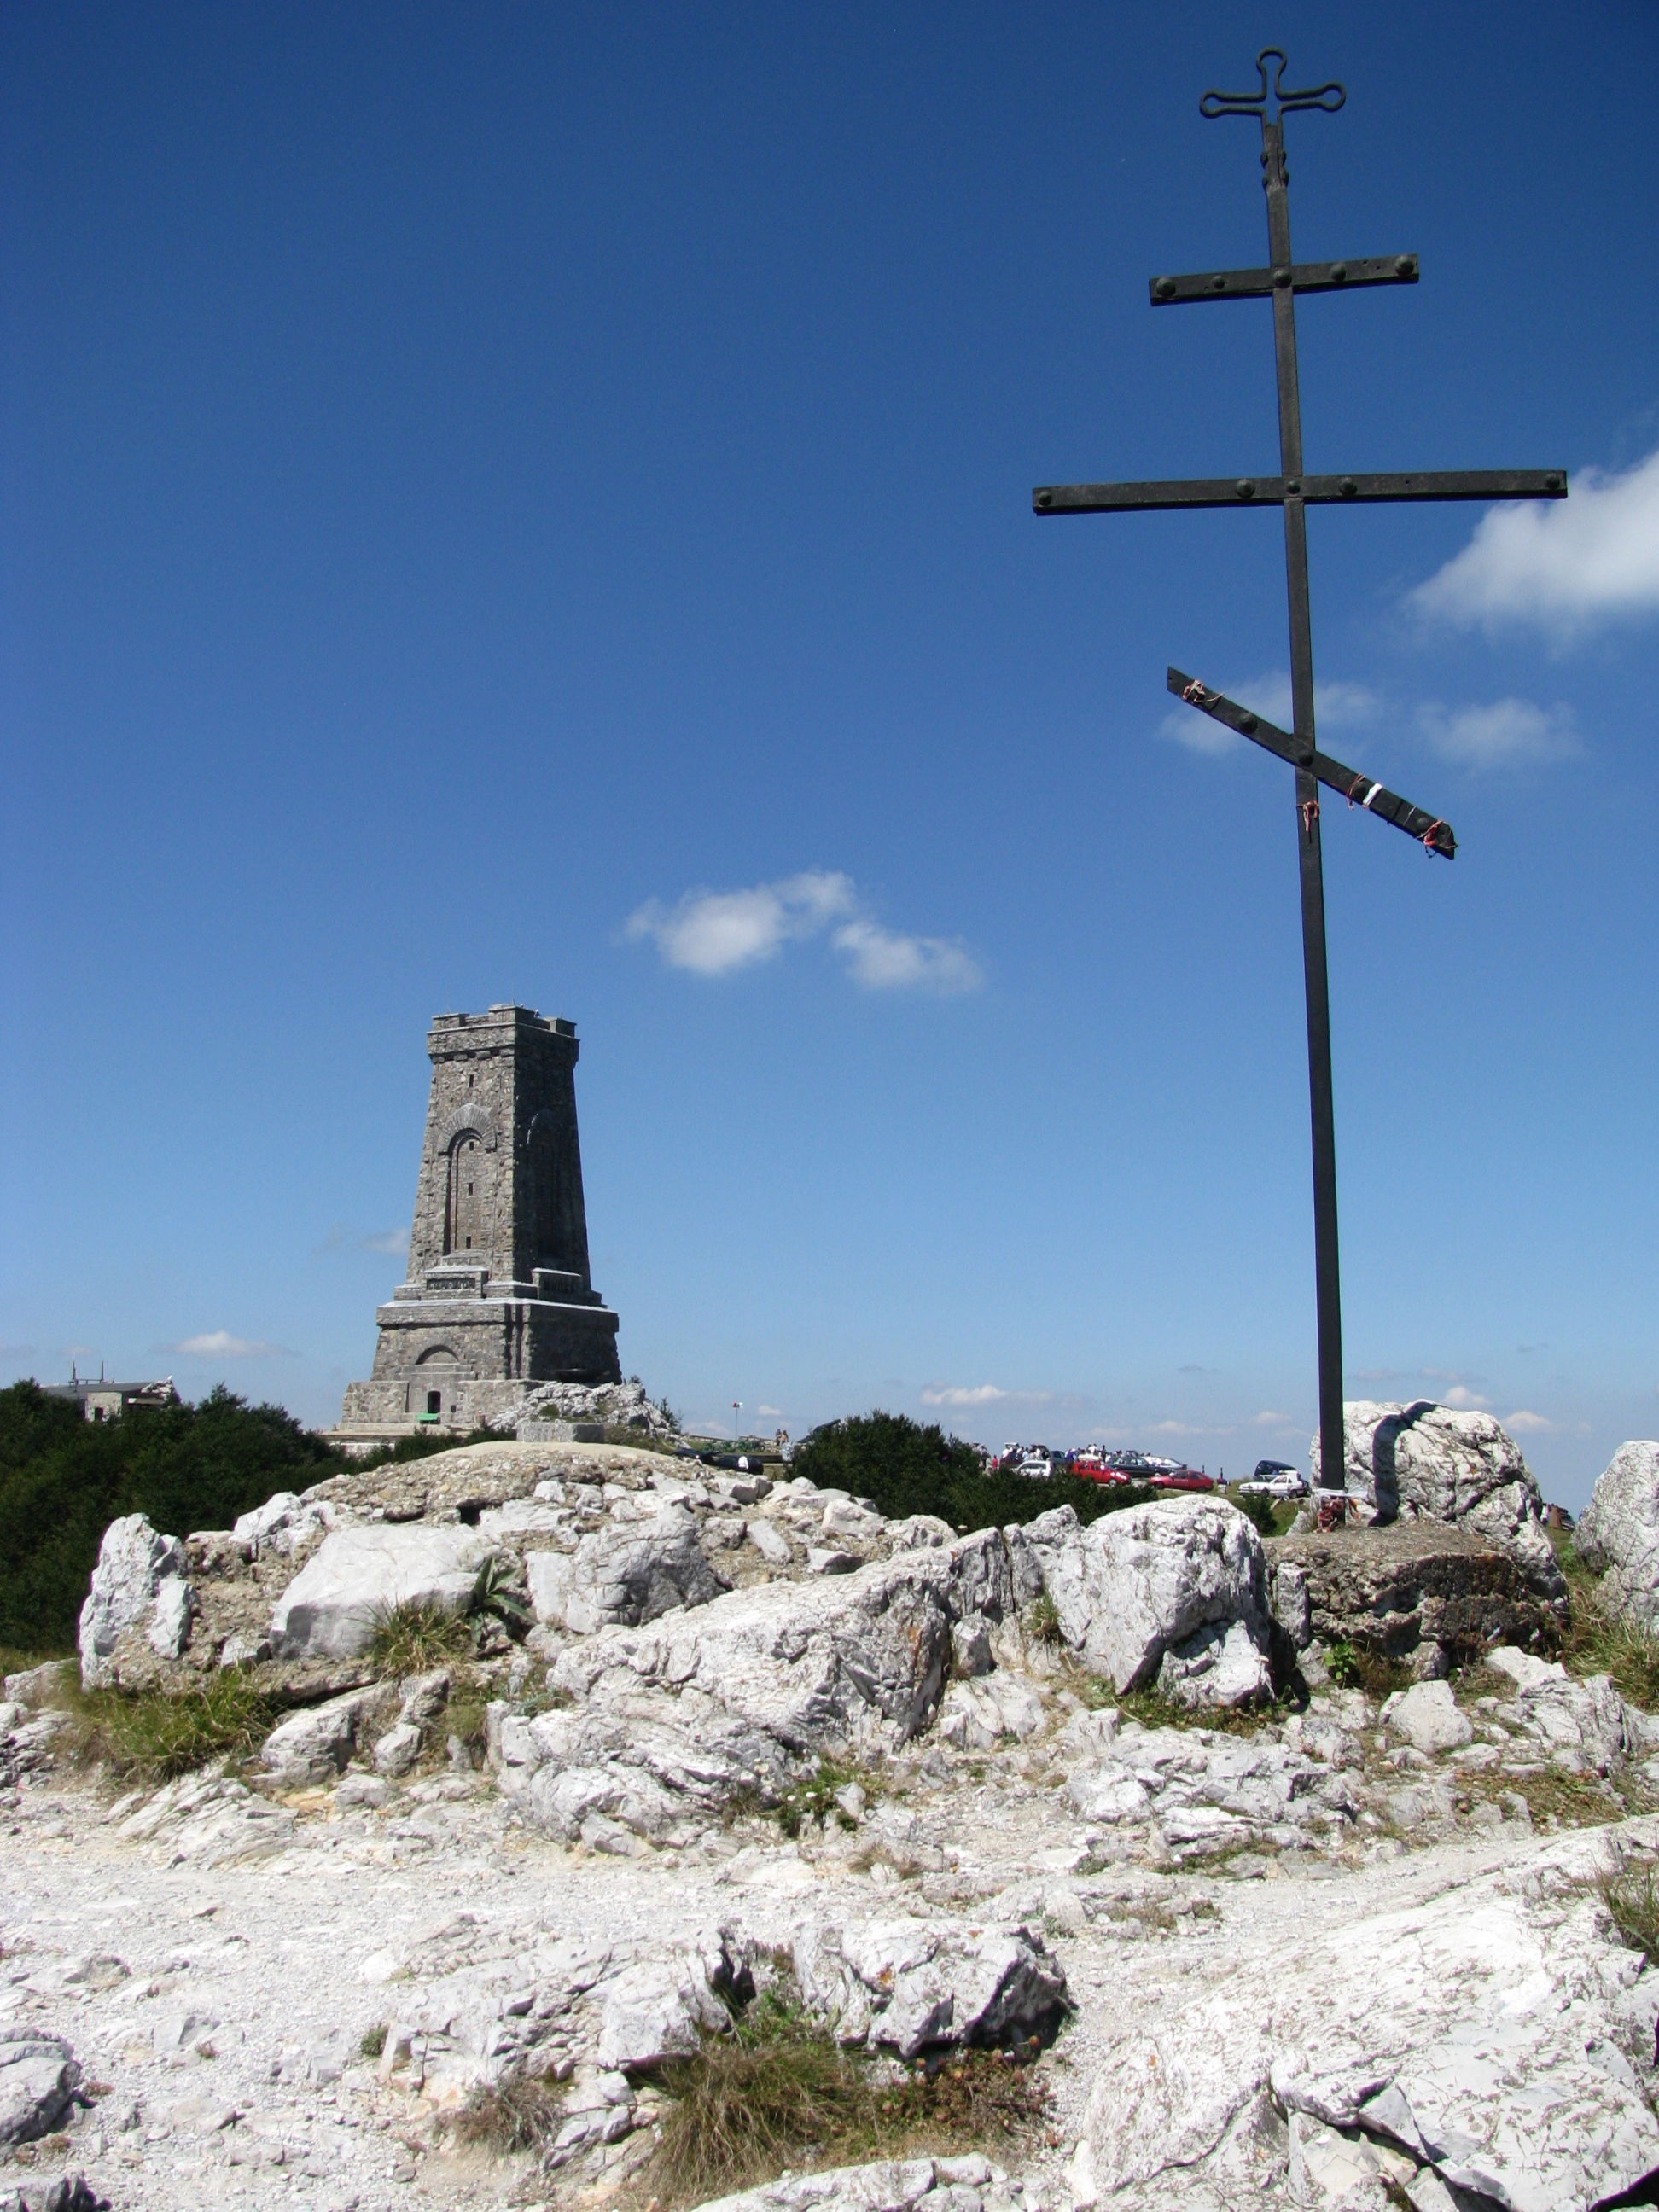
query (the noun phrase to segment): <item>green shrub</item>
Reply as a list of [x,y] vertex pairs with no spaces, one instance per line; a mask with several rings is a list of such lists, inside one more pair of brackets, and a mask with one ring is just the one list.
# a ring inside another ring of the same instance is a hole
[[118,1516],[143,1511],[160,1529],[181,1535],[197,1528],[222,1528],[281,1489],[301,1490],[345,1465],[331,1449],[278,1406],[255,1406],[221,1388],[197,1404],[133,1409],[112,1422],[88,1422],[74,1401],[50,1397],[30,1381],[0,1390],[0,1644],[51,1656],[74,1649],[76,1621],[104,1530]]
[[1258,1493],[1234,1494],[1231,1500],[1254,1524],[1263,1538],[1273,1538],[1279,1533],[1279,1522],[1274,1502],[1270,1497]]
[[983,1470],[976,1448],[933,1425],[878,1411],[840,1419],[813,1430],[795,1451],[790,1471],[823,1488],[841,1488],[857,1497],[867,1497],[890,1518],[925,1512],[943,1518],[959,1532],[1029,1521],[1060,1504],[1070,1504],[1084,1523],[1158,1495],[1139,1486],[1103,1486],[1060,1474],[1049,1481]]
[[526,2075],[496,2084],[481,2085],[471,2092],[454,2119],[454,2133],[461,2142],[501,2154],[541,2148],[551,2142],[565,2122],[563,2092],[543,2081]]

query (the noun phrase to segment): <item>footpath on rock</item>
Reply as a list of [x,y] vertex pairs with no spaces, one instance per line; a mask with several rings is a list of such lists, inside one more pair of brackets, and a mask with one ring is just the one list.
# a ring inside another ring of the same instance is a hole
[[[8,1678],[0,1717],[7,1876],[0,1912],[0,2180],[33,2206],[76,2178],[123,2212],[209,2204],[660,2206],[687,2201],[665,2152],[709,2051],[812,2036],[869,2089],[870,2124],[754,2176],[744,2209],[931,2204],[945,2212],[1106,2207],[1592,2208],[1659,2172],[1653,2104],[1659,1986],[1638,1941],[1659,1833],[1659,1723],[1607,1674],[1570,1670],[1571,1605],[1524,1462],[1484,1416],[1351,1407],[1352,1526],[1270,1541],[1222,1499],[1174,1496],[1080,1526],[1068,1507],[963,1537],[928,1515],[891,1521],[850,1495],[619,1446],[503,1442],[335,1477],[212,1533],[112,1523],[82,1617],[81,1694],[52,1666]],[[116,1781],[88,1759],[114,1714],[173,1717],[185,1752],[234,1720],[242,1738],[167,1781]],[[944,2123],[941,2087],[1018,2081],[974,2142]],[[1598,1540],[1612,1557],[1631,1510],[1607,1504]]]

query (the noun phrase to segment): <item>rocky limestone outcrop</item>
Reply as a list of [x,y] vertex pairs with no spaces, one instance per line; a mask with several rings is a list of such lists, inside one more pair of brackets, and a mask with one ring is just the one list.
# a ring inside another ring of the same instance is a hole
[[1099,2067],[1069,2175],[1076,2204],[1139,2212],[1169,2203],[1172,2189],[1194,2212],[1249,2212],[1282,2203],[1289,2182],[1305,2203],[1335,2202],[1316,2177],[1346,2164],[1379,2182],[1377,2195],[1342,2203],[1438,2204],[1491,2202],[1512,2212],[1585,2212],[1659,2168],[1659,2127],[1622,2045],[1636,2017],[1650,2051],[1655,1979],[1617,1939],[1594,1885],[1607,1846],[1592,1836],[1540,1847],[1518,1866],[1378,1917],[1326,1927],[1308,1920],[1243,1971],[1230,1966],[1152,2025],[1120,2037]]
[[195,1609],[194,1594],[185,1575],[185,1548],[177,1537],[159,1534],[143,1514],[119,1517],[106,1528],[78,1624],[82,1680],[88,1689],[107,1686],[118,1679],[114,1659],[121,1642],[143,1630],[155,1656],[179,1658],[185,1648]]
[[1595,1485],[1591,1500],[1574,1530],[1574,1547],[1593,1571],[1603,1576],[1602,1591],[1616,1609],[1648,1629],[1659,1629],[1659,1441],[1635,1440],[1622,1443]]
[[[1398,1520],[1425,1519],[1458,1526],[1512,1553],[1540,1592],[1553,1600],[1565,1597],[1565,1583],[1544,1530],[1540,1492],[1518,1446],[1491,1414],[1416,1401],[1410,1404],[1352,1401],[1344,1407],[1346,1457],[1343,1487],[1359,1521],[1385,1525]],[[1315,1489],[1322,1481],[1318,1437],[1310,1445]],[[1316,1499],[1305,1510],[1298,1526],[1313,1526]]]
[[383,2079],[417,2069],[423,2094],[439,2105],[458,2102],[471,2089],[527,2073],[572,2084],[551,2165],[562,2166],[609,2128],[611,2140],[635,2124],[632,2080],[668,2059],[694,2053],[708,2036],[724,2034],[760,1990],[781,1985],[831,2026],[842,2044],[906,2056],[973,2045],[1010,2045],[1051,2038],[1069,2002],[1065,1972],[1039,1933],[1023,1924],[969,1923],[950,1917],[811,1916],[788,1942],[735,1922],[671,1941],[586,1942],[566,1936],[526,1948],[463,1911],[430,1934],[415,1954],[392,1950],[364,1960],[361,1975],[396,1988],[397,2005],[380,2063]]
[[1119,1692],[1153,1686],[1176,1703],[1194,1706],[1241,1705],[1261,1698],[1271,1690],[1268,1579],[1260,1536],[1246,1517],[1224,1500],[1202,1495],[1179,1495],[1107,1516],[1080,1530],[1068,1508],[1044,1516],[1024,1533],[1066,1643],[1091,1669],[1109,1678]]
[[1297,1529],[1273,1546],[1276,1594],[1296,1575],[1305,1595],[1309,1632],[1324,1647],[1340,1644],[1406,1666],[1419,1675],[1443,1676],[1453,1667],[1470,1663],[1495,1644],[1544,1650],[1553,1648],[1560,1629],[1560,1603],[1543,1595],[1515,1551],[1465,1527],[1419,1518],[1324,1531]]
[[497,1549],[489,1536],[465,1524],[416,1524],[335,1528],[280,1595],[271,1613],[268,1633],[271,1655],[279,1659],[350,1659],[368,1649],[377,1621],[397,1605],[420,1605],[457,1614],[465,1613],[481,1570]]

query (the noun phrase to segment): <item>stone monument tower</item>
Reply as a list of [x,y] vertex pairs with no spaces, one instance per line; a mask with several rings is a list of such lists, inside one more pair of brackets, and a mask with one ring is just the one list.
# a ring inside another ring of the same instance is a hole
[[342,1429],[404,1428],[431,1419],[446,1427],[512,1420],[529,1387],[549,1381],[597,1384],[620,1380],[616,1343],[618,1322],[591,1285],[574,1079],[579,1049],[574,1023],[504,1004],[479,1013],[436,1017],[427,1038],[434,1068],[405,1280],[377,1313],[379,1334],[372,1380],[348,1386]]

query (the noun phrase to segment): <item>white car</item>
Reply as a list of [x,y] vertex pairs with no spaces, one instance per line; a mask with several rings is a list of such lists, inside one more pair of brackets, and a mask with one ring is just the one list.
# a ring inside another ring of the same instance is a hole
[[1268,1497],[1280,1501],[1300,1498],[1308,1494],[1310,1486],[1300,1473],[1294,1469],[1285,1468],[1268,1477],[1243,1481],[1238,1486],[1241,1495]]

